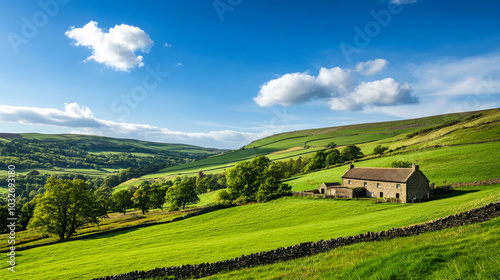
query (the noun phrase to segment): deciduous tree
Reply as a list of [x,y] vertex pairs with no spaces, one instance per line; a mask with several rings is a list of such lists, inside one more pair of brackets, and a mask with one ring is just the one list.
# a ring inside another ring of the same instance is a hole
[[30,227],[40,229],[44,232],[58,235],[60,239],[70,238],[76,231],[80,227],[88,223],[98,223],[99,220],[94,209],[94,197],[88,186],[83,180],[79,179],[69,180],[50,177],[45,186],[46,191],[38,200],[34,211],[34,215],[30,222]]
[[194,184],[193,184],[188,181],[182,181],[174,184],[167,192],[165,197],[167,201],[169,201],[171,205],[170,209],[177,209],[182,206],[182,209],[185,209],[186,204],[197,203],[199,200]]

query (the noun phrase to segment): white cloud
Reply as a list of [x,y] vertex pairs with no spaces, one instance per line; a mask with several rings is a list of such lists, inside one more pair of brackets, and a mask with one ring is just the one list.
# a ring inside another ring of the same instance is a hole
[[50,108],[27,107],[0,105],[0,120],[8,122],[36,125],[46,125],[62,127],[67,127],[75,129],[70,133],[100,135],[114,137],[122,137],[171,143],[179,143],[208,146],[222,148],[236,148],[247,144],[254,140],[273,134],[271,130],[256,133],[248,132],[242,132],[231,130],[225,130],[205,132],[190,132],[174,131],[164,128],[143,124],[138,124],[105,120],[94,117],[92,112],[88,107],[80,106],[76,103],[65,104],[65,110],[61,110]]
[[411,95],[412,90],[408,84],[403,85],[395,81],[391,78],[369,82],[357,82],[355,72],[368,71],[368,73],[374,73],[381,70],[387,65],[387,61],[380,59],[366,62],[357,67],[361,70],[343,69],[339,67],[335,67],[330,69],[321,68],[317,77],[304,73],[295,73],[287,74],[269,81],[261,86],[259,93],[254,99],[259,106],[271,106],[277,104],[287,106],[299,104],[318,99],[329,102],[331,110],[360,110],[366,107],[375,106],[384,106],[419,103],[417,98]]
[[368,76],[373,75],[383,70],[387,67],[388,63],[388,61],[387,60],[378,58],[378,59],[358,63],[355,70],[363,75]]
[[164,43],[163,46],[168,47],[172,47],[173,45],[168,43]]
[[391,78],[386,78],[386,79],[369,82],[363,82],[357,86],[353,91],[353,93],[345,96],[331,99],[330,106],[332,110],[348,110],[352,111],[356,110],[360,110],[367,106],[389,106],[418,103],[418,99],[410,94],[413,92],[408,83],[402,85]]
[[391,3],[396,4],[402,5],[407,4],[412,4],[418,1],[416,0],[391,0]]
[[442,59],[435,61],[418,65],[411,65],[410,72],[415,79],[412,83],[412,87],[419,96],[420,102],[420,106],[416,106],[380,107],[368,108],[366,112],[378,112],[403,118],[413,118],[441,114],[459,112],[479,110],[498,107],[500,101],[498,93],[500,93],[500,54],[495,53],[484,55],[457,59],[453,58]]
[[179,62],[175,65],[180,66],[185,66],[181,63]]
[[134,54],[137,51],[148,52],[153,43],[148,34],[139,28],[125,24],[117,25],[106,32],[102,29],[97,27],[98,23],[94,21],[91,21],[82,28],[71,27],[65,34],[69,38],[73,39],[76,46],[85,46],[92,50],[92,55],[87,58],[86,61],[93,60],[120,71],[128,71],[136,66],[141,67],[144,65],[142,56]]
[[490,55],[471,57],[463,59],[447,60],[415,66],[413,74],[417,80],[415,84],[415,89],[427,95],[440,95],[455,96],[471,94],[487,94],[500,92],[500,81],[498,77],[500,74],[500,54],[490,54]]

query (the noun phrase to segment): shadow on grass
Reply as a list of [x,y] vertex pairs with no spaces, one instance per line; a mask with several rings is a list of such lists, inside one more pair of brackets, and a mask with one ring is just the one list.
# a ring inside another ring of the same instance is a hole
[[452,190],[444,192],[438,193],[439,194],[434,194],[434,199],[432,200],[438,200],[456,197],[459,196],[471,193],[477,192],[480,191],[475,189],[473,190],[458,190],[452,189]]

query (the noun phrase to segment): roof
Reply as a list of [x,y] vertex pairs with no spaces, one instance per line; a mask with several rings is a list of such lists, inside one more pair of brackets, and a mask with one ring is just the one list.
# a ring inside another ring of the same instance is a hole
[[375,181],[399,182],[403,183],[407,181],[410,176],[416,169],[410,168],[365,168],[353,167],[346,172],[342,177],[343,178],[355,179]]
[[328,188],[333,187],[337,187],[341,186],[341,184],[336,182],[332,183],[323,183],[321,186],[320,184],[320,188],[322,186],[324,186]]

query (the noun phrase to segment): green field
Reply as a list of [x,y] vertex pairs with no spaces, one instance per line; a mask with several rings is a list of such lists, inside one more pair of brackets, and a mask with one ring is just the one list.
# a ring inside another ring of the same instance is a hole
[[[398,152],[432,147],[438,145],[462,144],[495,139],[500,139],[500,111],[494,109],[477,112],[471,112],[442,115],[410,120],[363,124],[298,131],[279,134],[268,137],[252,142],[242,149],[228,152],[193,162],[164,169],[156,173],[145,175],[141,179],[173,178],[180,175],[194,176],[200,171],[207,173],[220,173],[233,166],[237,162],[249,160],[258,155],[265,155],[274,161],[311,155],[316,151],[324,149],[326,145],[332,142],[336,143],[341,151],[344,145],[353,144],[359,145],[365,155],[373,154],[373,148],[377,145],[382,145]],[[423,135],[418,135],[410,139],[406,139],[406,134],[427,128],[431,128],[449,121],[456,121],[461,120],[458,124],[442,128]],[[482,113],[481,117],[470,119],[466,118]]]
[[[498,142],[460,146],[434,148],[412,152],[407,152],[400,154],[363,161],[355,162],[354,165],[360,167],[389,167],[391,162],[397,160],[403,160],[413,162],[418,162],[421,170],[427,176],[429,180],[437,185],[441,185],[445,183],[467,182],[500,178],[500,162],[498,159]],[[340,167],[324,170],[292,178],[286,181],[293,187],[293,190],[298,191],[314,189],[319,185],[325,182],[341,182],[341,175],[347,171],[349,166],[345,165]]]
[[[19,252],[17,256],[17,272],[9,279],[78,279],[122,273],[134,270],[144,270],[167,266],[211,262],[309,241],[314,241],[361,233],[368,231],[377,231],[419,223],[483,205],[500,199],[500,185],[493,185],[484,187],[474,187],[455,190],[449,195],[429,202],[416,204],[376,203],[368,200],[352,201],[343,201],[319,199],[287,198],[267,203],[246,205],[217,211],[170,224],[154,226],[111,234],[92,239],[74,241],[41,247]],[[0,269],[6,269],[6,264],[1,264]]]
[[398,238],[391,240],[369,243],[356,244],[340,248],[314,256],[270,265],[249,268],[204,278],[213,280],[238,279],[291,279],[295,280],[308,279],[434,279],[500,279],[500,217],[487,222],[438,231],[410,237]]

